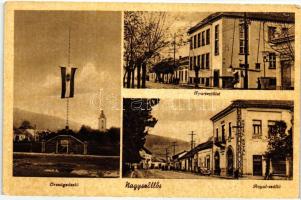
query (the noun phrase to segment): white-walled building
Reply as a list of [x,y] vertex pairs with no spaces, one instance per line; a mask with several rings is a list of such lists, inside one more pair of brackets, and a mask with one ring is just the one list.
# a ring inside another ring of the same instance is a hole
[[[236,100],[230,105],[212,117],[214,143],[212,151],[213,152],[212,165],[213,174],[225,176],[225,175],[232,176],[235,170],[240,168],[243,175],[264,176],[266,168],[266,159],[264,155],[267,150],[269,134],[271,129],[277,121],[284,121],[287,127],[286,134],[293,126],[293,101],[267,100]],[[285,176],[291,176],[292,172],[292,159],[290,158],[271,160],[270,171],[274,174]]]
[[139,152],[140,155],[142,159],[140,162],[141,167],[144,169],[149,169],[151,167],[152,163],[152,154],[147,148],[143,147]]
[[179,64],[178,68],[174,71],[174,79],[177,80],[177,83],[182,85],[186,85],[188,82],[188,72],[189,62],[189,58],[188,56],[182,57],[180,56],[179,60]]
[[[198,71],[199,83],[200,87],[217,88],[244,88],[245,68],[244,64],[245,60],[244,28],[243,23],[244,13],[226,12],[218,12],[210,15],[194,26],[189,29],[188,32],[190,39],[189,64],[189,78],[188,83],[195,84],[196,71]],[[294,34],[294,25],[295,21],[293,13],[247,13],[248,31],[248,88],[267,88],[272,89],[279,88],[283,88],[281,79],[285,77],[293,79],[294,65],[290,66],[292,69],[282,70],[284,64],[279,51],[276,51],[272,42],[274,38],[280,35],[286,35],[286,31]],[[282,73],[291,73],[290,77]]]

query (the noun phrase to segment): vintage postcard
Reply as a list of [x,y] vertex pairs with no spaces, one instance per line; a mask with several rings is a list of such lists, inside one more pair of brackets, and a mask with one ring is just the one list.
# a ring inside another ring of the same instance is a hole
[[3,131],[3,190],[6,195],[107,196],[160,197],[208,197],[297,198],[299,194],[300,84],[300,7],[285,5],[167,4],[99,3],[8,2],[5,6],[4,116]]

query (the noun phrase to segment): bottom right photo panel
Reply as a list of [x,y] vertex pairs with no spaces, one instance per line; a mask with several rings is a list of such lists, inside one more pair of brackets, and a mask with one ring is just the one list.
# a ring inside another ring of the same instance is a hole
[[293,152],[294,102],[290,100],[266,100],[244,99],[198,99],[140,98],[123,98],[123,142],[122,175],[125,178],[187,179],[199,179],[278,180],[293,180]]

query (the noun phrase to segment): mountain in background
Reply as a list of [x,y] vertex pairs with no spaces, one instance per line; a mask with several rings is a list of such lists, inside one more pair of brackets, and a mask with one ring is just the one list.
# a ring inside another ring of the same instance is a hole
[[185,150],[188,151],[190,150],[190,143],[179,139],[177,139],[166,137],[149,134],[146,137],[146,141],[144,146],[151,151],[153,156],[159,158],[165,159],[166,157],[166,148],[168,148],[169,156],[172,156],[173,154],[173,150],[172,143],[175,142],[176,142],[176,150],[175,152],[176,154],[181,152]]
[[[18,128],[24,120],[25,120],[29,121],[32,126],[36,125],[37,129],[45,130],[48,129],[52,131],[56,131],[65,128],[66,122],[66,120],[58,117],[43,114],[37,113],[32,112],[24,110],[18,108],[14,108],[13,117],[13,125]],[[81,125],[75,122],[71,121],[69,121],[69,126],[71,129],[76,131],[80,129]]]

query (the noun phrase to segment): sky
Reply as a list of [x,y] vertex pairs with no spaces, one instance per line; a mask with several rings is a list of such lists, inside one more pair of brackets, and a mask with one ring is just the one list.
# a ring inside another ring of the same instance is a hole
[[68,44],[69,26],[71,31],[70,64],[78,68],[75,77],[75,97],[70,100],[70,120],[97,128],[99,111],[99,91],[102,90],[102,103],[107,120],[107,127],[115,126],[120,128],[120,119],[121,57],[121,12],[91,11],[15,11],[15,27],[14,94],[14,107],[33,112],[38,113],[56,116],[65,119],[66,113],[66,100],[60,98],[61,87],[60,66],[68,66]]
[[[185,39],[188,40],[187,34],[188,28],[192,27],[205,18],[212,13],[206,12],[167,12],[166,19],[166,23],[169,28],[169,33],[173,39],[173,34],[179,35],[183,34]],[[185,46],[178,48],[177,52],[176,53],[176,58],[178,58],[181,54],[182,58],[184,56],[188,56],[189,54],[189,45],[185,45]],[[162,53],[167,57],[173,57],[173,52],[170,52],[170,50],[164,50]],[[177,42],[180,39],[176,37]]]
[[150,134],[151,134],[179,139],[186,141],[190,141],[192,136],[188,135],[193,131],[196,135],[195,134],[194,138],[197,144],[207,141],[212,135],[213,127],[210,118],[231,104],[231,99],[213,99],[210,98],[206,99],[160,99],[160,103],[153,107],[152,114],[158,121],[154,128],[150,129]]

